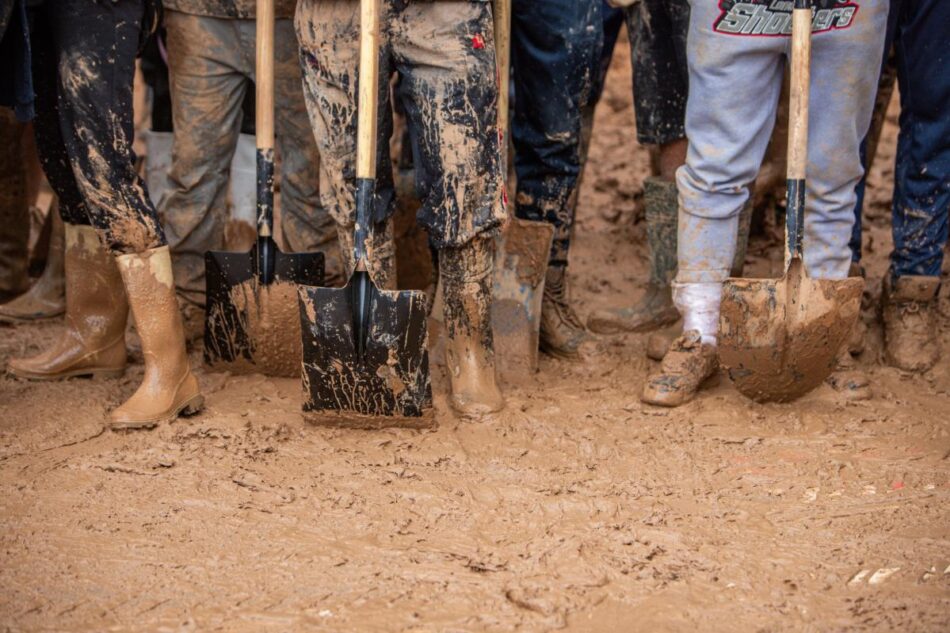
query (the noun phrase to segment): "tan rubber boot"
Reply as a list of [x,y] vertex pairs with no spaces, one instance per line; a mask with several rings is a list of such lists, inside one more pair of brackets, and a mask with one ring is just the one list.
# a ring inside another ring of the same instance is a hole
[[[374,283],[381,289],[395,290],[397,280],[394,229],[393,222],[391,218],[384,223],[376,224],[372,233],[371,239],[367,241],[367,255],[369,271]],[[340,253],[345,275],[345,283],[353,273],[354,263],[354,237],[352,228],[343,228],[338,226],[337,230],[339,239]]]
[[0,306],[0,322],[21,323],[57,317],[64,313],[66,307],[64,269],[65,231],[64,224],[55,209],[49,213],[53,214],[47,259],[43,272],[29,290],[15,299]]
[[121,277],[114,258],[101,244],[95,229],[89,226],[66,225],[65,234],[65,276],[69,290],[66,297],[66,313],[63,333],[50,349],[30,358],[10,359],[8,367],[10,372],[19,377],[40,380],[57,380],[76,376],[113,377],[121,376],[126,366],[126,351],[124,335],[128,311],[128,307]]
[[650,376],[644,386],[641,399],[645,403],[661,406],[675,407],[692,400],[699,388],[705,383],[710,383],[718,377],[718,354],[715,346],[702,343],[699,331],[690,329],[672,343],[662,362],[660,371]]
[[110,426],[115,429],[151,428],[162,422],[173,420],[180,414],[190,414],[199,411],[203,405],[203,398],[186,354],[184,333],[174,285],[169,248],[165,246],[139,253],[116,257],[141,342],[145,365],[145,372],[142,384],[132,396],[110,414]]
[[884,275],[881,301],[883,314],[886,361],[891,365],[910,372],[924,372],[935,365],[940,356],[940,348],[936,333],[936,299],[940,281],[939,277],[915,276],[902,276],[894,283],[891,279],[891,273]]
[[549,265],[546,273],[542,304],[539,347],[541,351],[556,357],[568,360],[580,359],[580,347],[590,337],[570,303],[567,287],[566,266],[560,265]]
[[447,334],[446,362],[450,379],[452,407],[463,416],[474,417],[499,411],[504,407],[504,399],[496,381],[492,330],[490,317],[493,263],[495,244],[491,237],[477,237],[462,248],[448,248],[441,250],[439,255],[441,280],[443,285],[444,320]]
[[639,302],[628,308],[598,310],[589,315],[588,326],[592,332],[602,334],[614,334],[624,332],[642,332],[655,330],[675,323],[681,317],[673,304],[671,284],[677,265],[677,231],[678,197],[676,184],[651,176],[644,181],[644,199],[647,228],[647,239],[650,250],[650,275],[646,292]]

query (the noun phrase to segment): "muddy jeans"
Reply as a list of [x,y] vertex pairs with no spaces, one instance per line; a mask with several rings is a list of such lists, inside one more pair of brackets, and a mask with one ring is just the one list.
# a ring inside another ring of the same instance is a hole
[[[790,44],[790,14],[770,0],[747,2],[692,0],[688,39],[689,97],[686,113],[686,129],[689,145],[686,164],[676,172],[679,192],[678,279],[679,283],[722,282],[728,277],[735,251],[739,213],[749,196],[748,184],[755,179],[770,139]],[[855,187],[863,172],[858,149],[868,128],[874,103],[888,7],[888,0],[866,0],[856,7],[838,5],[832,0],[818,0],[813,24],[804,251],[805,266],[812,277],[835,279],[847,277],[852,255],[848,244],[854,219]]]
[[598,71],[603,40],[601,0],[512,0],[512,56],[514,96],[514,114],[511,133],[516,152],[514,161],[517,177],[516,215],[520,218],[551,223],[556,228],[550,259],[552,264],[566,265],[574,220],[582,160],[581,149],[582,111],[593,97],[593,83]]
[[[174,140],[169,192],[159,203],[170,244],[179,295],[202,307],[205,303],[204,255],[207,251],[224,249],[224,228],[228,216],[227,197],[230,167],[240,132],[243,102],[249,79],[254,80],[256,24],[255,20],[216,18],[166,10],[167,49],[174,124]],[[278,19],[275,28],[275,141],[282,162],[279,177],[281,226],[287,247],[293,251],[320,251],[335,241],[336,233],[331,219],[319,205],[319,158],[304,105],[296,40],[291,19]]]
[[86,0],[50,0],[32,10],[33,77],[36,94],[36,115],[34,122],[38,153],[48,180],[58,197],[61,216],[66,223],[95,226],[104,244],[116,255],[142,252],[166,244],[157,214],[148,197],[143,180],[137,174],[131,145],[133,138],[132,97],[136,55],[140,45],[142,21],[146,14],[145,0],[118,0],[114,2],[90,2]]
[[[425,2],[393,0],[382,3],[379,103],[380,118],[377,166],[377,191],[374,220],[381,223],[394,213],[394,192],[388,140],[392,132],[392,114],[389,99],[389,80],[393,72],[399,71],[416,171],[416,188],[423,203],[416,217],[428,232],[430,243],[437,249],[462,246],[479,234],[499,226],[505,216],[497,128],[497,90],[491,10],[488,3],[460,1]],[[359,2],[348,0],[300,0],[296,20],[308,110],[321,155],[321,190],[323,201],[343,230],[352,230],[355,213],[356,91],[359,51]]]
[[[948,49],[950,38],[950,4],[944,0],[891,0],[891,11],[888,18],[887,49],[894,43],[901,108],[892,208],[894,249],[891,255],[891,272],[896,277],[907,275],[939,276],[948,238],[948,214],[950,210],[950,71]],[[856,223],[852,244],[856,261],[861,258],[861,198],[856,206]],[[859,197],[863,192],[863,180],[859,188]]]

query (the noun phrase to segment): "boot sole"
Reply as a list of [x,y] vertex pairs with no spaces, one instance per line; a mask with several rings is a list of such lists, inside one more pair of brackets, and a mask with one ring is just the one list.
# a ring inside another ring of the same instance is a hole
[[674,324],[681,318],[677,311],[675,314],[669,314],[630,326],[625,325],[620,321],[594,320],[588,320],[587,326],[590,331],[597,334],[608,335],[630,333],[639,333],[655,331]]
[[204,406],[204,395],[198,394],[168,413],[151,419],[143,420],[138,420],[119,422],[111,421],[106,425],[111,429],[117,431],[127,430],[150,429],[155,427],[163,423],[172,421],[176,419],[180,416],[188,416],[193,415],[201,411]]
[[18,370],[8,367],[7,370],[10,374],[19,378],[37,381],[57,381],[77,377],[89,377],[95,379],[113,379],[122,377],[125,371],[125,367],[119,368],[105,368],[79,369],[53,374],[42,374]]
[[26,324],[39,322],[54,319],[62,316],[65,314],[65,310],[50,314],[44,314],[25,316],[16,316],[4,314],[0,314],[0,323],[7,324]]

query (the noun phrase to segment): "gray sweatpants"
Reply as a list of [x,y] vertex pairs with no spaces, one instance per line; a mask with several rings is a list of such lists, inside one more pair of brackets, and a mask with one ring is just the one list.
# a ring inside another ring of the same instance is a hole
[[[692,0],[688,39],[689,97],[686,113],[686,133],[690,143],[686,163],[676,172],[679,192],[678,263],[677,283],[723,282],[728,276],[735,251],[739,212],[750,195],[748,186],[757,175],[773,130],[786,59],[790,52],[791,4],[780,0]],[[852,256],[848,244],[854,219],[855,186],[863,173],[858,149],[869,125],[876,92],[889,0],[855,0],[844,5],[833,0],[816,0],[812,42],[804,259],[808,273],[815,278],[846,278]]]

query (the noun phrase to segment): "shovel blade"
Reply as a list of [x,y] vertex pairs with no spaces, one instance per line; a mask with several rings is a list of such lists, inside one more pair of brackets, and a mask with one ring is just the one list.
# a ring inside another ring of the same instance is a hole
[[[313,423],[375,428],[395,424],[406,426],[405,419],[420,418],[432,407],[432,401],[427,346],[427,300],[423,291],[384,291],[373,286],[370,302],[371,322],[362,359],[358,358],[353,329],[353,278],[341,289],[298,286],[303,356],[304,414]],[[408,426],[428,426],[429,422],[413,424]]]
[[721,304],[719,350],[720,360],[738,390],[751,399],[761,402],[787,402],[798,398],[821,384],[834,370],[837,356],[858,318],[864,281],[857,277],[840,280],[817,280],[808,277],[800,260],[795,259],[782,279],[728,279],[724,285]]
[[276,253],[274,282],[264,285],[257,279],[256,248],[247,253],[209,252],[205,255],[207,299],[204,341],[204,361],[212,369],[240,373],[260,373],[271,376],[295,377],[301,374],[301,352],[299,311],[295,284],[322,285],[324,278],[324,257],[322,253]]
[[492,312],[492,322],[496,362],[500,372],[507,380],[538,371],[538,357],[539,333],[544,281],[555,228],[548,223],[512,218],[498,238],[494,266]]

